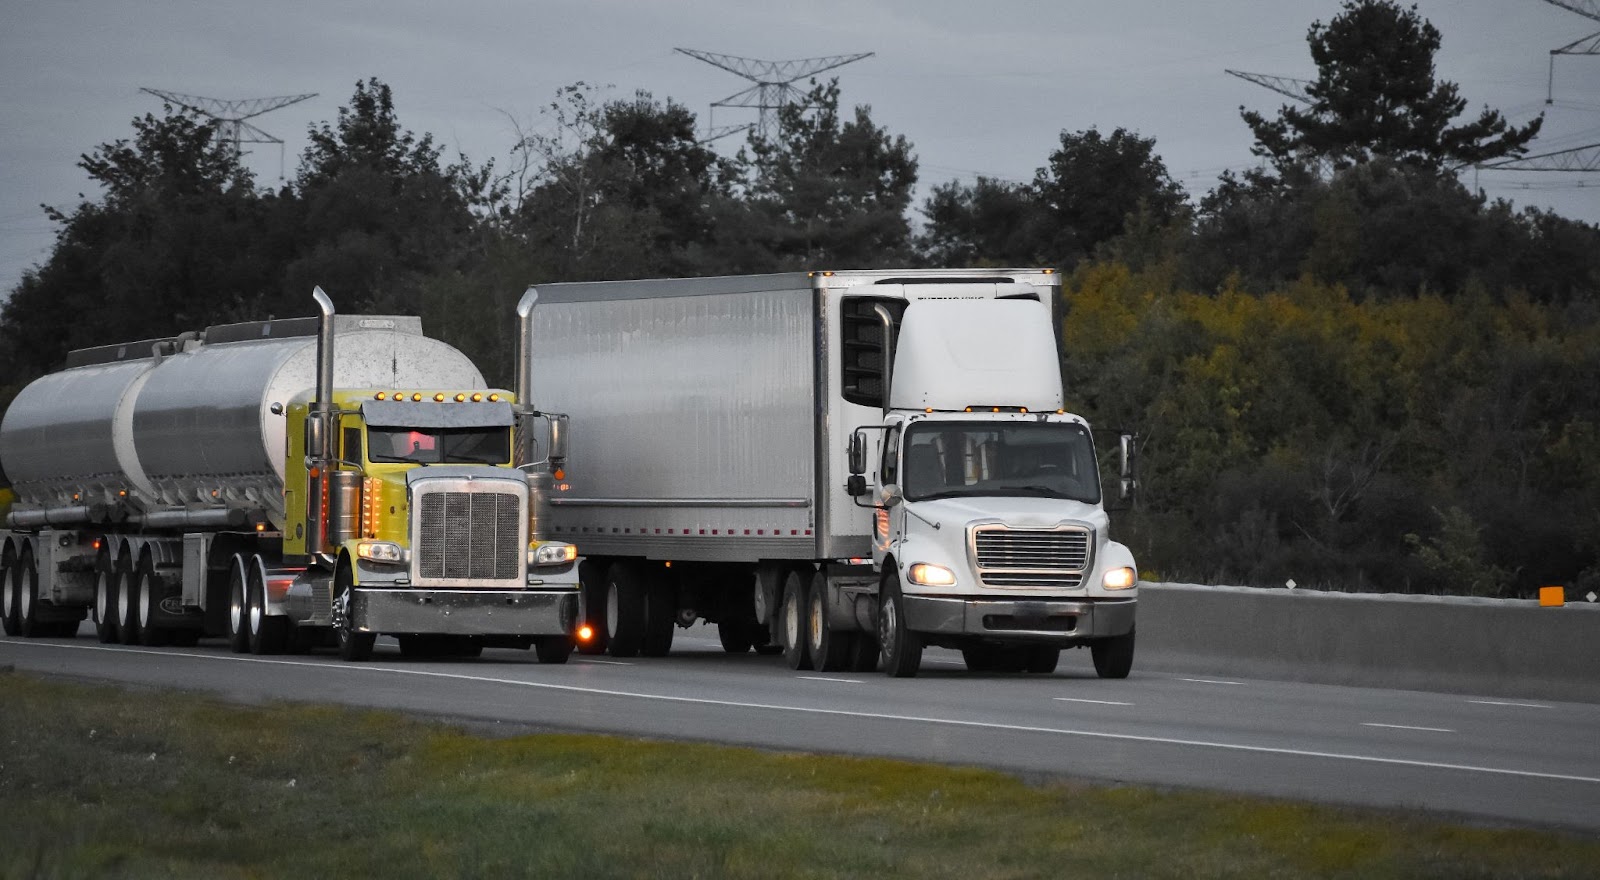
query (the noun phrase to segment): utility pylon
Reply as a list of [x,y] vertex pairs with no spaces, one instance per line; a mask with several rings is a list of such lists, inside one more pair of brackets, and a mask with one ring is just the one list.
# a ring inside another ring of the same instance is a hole
[[318,93],[249,99],[232,100],[195,96],[142,87],[141,91],[214,120],[217,124],[216,137],[219,143],[231,144],[236,157],[240,155],[242,143],[278,144],[280,148],[280,179],[282,175],[282,155],[283,141],[246,121],[271,111],[316,97]]
[[756,131],[759,138],[766,139],[777,134],[780,126],[778,110],[784,106],[800,102],[801,92],[792,85],[795,81],[872,56],[872,52],[781,61],[767,61],[676,47],[677,52],[731,72],[756,84],[749,88],[711,104],[711,108],[722,107],[756,108],[759,112]]
[[[1555,59],[1559,55],[1600,55],[1600,31],[1561,47],[1550,51],[1549,73],[1547,85],[1547,105],[1553,104],[1553,80]],[[1600,21],[1600,0],[1544,0],[1546,2],[1596,21]]]
[[1308,104],[1314,103],[1307,90],[1313,81],[1226,69],[1225,73],[1267,88],[1300,102]]
[[1501,160],[1477,166],[1481,170],[1552,171],[1587,172],[1600,171],[1600,143],[1583,146],[1529,156]]

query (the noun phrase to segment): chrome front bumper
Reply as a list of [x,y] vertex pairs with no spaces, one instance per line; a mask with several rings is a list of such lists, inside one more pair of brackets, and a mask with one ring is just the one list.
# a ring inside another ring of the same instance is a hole
[[352,615],[355,629],[365,632],[404,634],[494,635],[539,636],[571,635],[578,623],[579,593],[574,589],[550,590],[474,590],[384,589],[357,587],[352,598]]
[[1137,599],[1066,600],[969,599],[907,595],[903,597],[907,626],[913,632],[942,636],[973,636],[996,640],[1010,640],[1068,645],[1098,638],[1124,635],[1134,629]]

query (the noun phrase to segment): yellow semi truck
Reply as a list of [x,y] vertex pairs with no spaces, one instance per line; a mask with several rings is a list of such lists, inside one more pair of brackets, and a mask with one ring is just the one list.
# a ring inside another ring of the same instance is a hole
[[394,635],[405,654],[476,654],[487,646],[534,648],[541,662],[564,663],[573,649],[579,614],[577,547],[545,536],[551,475],[563,462],[565,417],[538,412],[526,399],[527,351],[519,356],[518,391],[491,388],[463,353],[423,334],[417,317],[337,315],[330,299],[317,289],[318,317],[218,326],[169,338],[73,352],[66,367],[23,388],[0,424],[0,460],[16,494],[0,533],[0,616],[7,634],[29,637],[74,635],[88,615],[101,642],[192,645],[204,635],[223,636],[234,651],[267,654],[331,644],[347,660],[367,659],[379,634]]

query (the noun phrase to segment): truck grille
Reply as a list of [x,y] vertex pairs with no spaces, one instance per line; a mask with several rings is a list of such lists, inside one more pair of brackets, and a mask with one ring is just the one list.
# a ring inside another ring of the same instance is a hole
[[521,540],[522,514],[519,495],[511,493],[446,491],[423,494],[418,498],[419,524],[417,536],[418,576],[424,579],[481,580],[505,580],[520,577],[523,549]]
[[1091,530],[1081,527],[1067,527],[1048,530],[1010,529],[1000,525],[975,528],[972,535],[972,549],[980,578],[985,586],[1035,588],[1076,588],[1081,585],[1090,562]]

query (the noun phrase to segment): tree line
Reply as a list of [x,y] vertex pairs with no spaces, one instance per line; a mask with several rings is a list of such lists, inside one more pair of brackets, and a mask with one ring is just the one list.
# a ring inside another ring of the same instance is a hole
[[1073,406],[1098,425],[1139,431],[1146,495],[1116,526],[1154,576],[1224,582],[1325,584],[1347,588],[1522,595],[1545,583],[1600,588],[1600,329],[1600,227],[1486,198],[1460,183],[1460,168],[1525,152],[1542,120],[1514,125],[1489,108],[1462,122],[1467,100],[1433,73],[1441,35],[1415,11],[1386,0],[1352,0],[1306,35],[1317,73],[1304,107],[1284,106],[1272,117],[1240,108],[1261,162],[1193,199],[1168,173],[1153,141],[1125,128],[1066,131],[1027,184],[984,178],[935,184],[914,207],[919,168],[912,143],[874,123],[869,107],[842,108],[836,82],[814,83],[804,103],[785,108],[774,139],[749,138],[731,157],[699,139],[694,113],[644,92],[619,99],[579,82],[558,92],[536,128],[518,129],[505,157],[476,164],[403,127],[392,90],[376,78],[360,82],[335,120],[314,125],[292,181],[261,187],[205,119],[171,109],[134,119],[132,136],[95,147],[77,162],[101,190],[70,208],[46,208],[58,231],[50,257],[23,277],[0,310],[0,407],[73,348],[163,336],[216,323],[303,314],[313,284],[331,291],[342,310],[420,314],[431,332],[465,350],[494,382],[510,377],[509,314],[524,287],[541,282],[897,266],[1055,265],[1064,271],[1063,365]]

